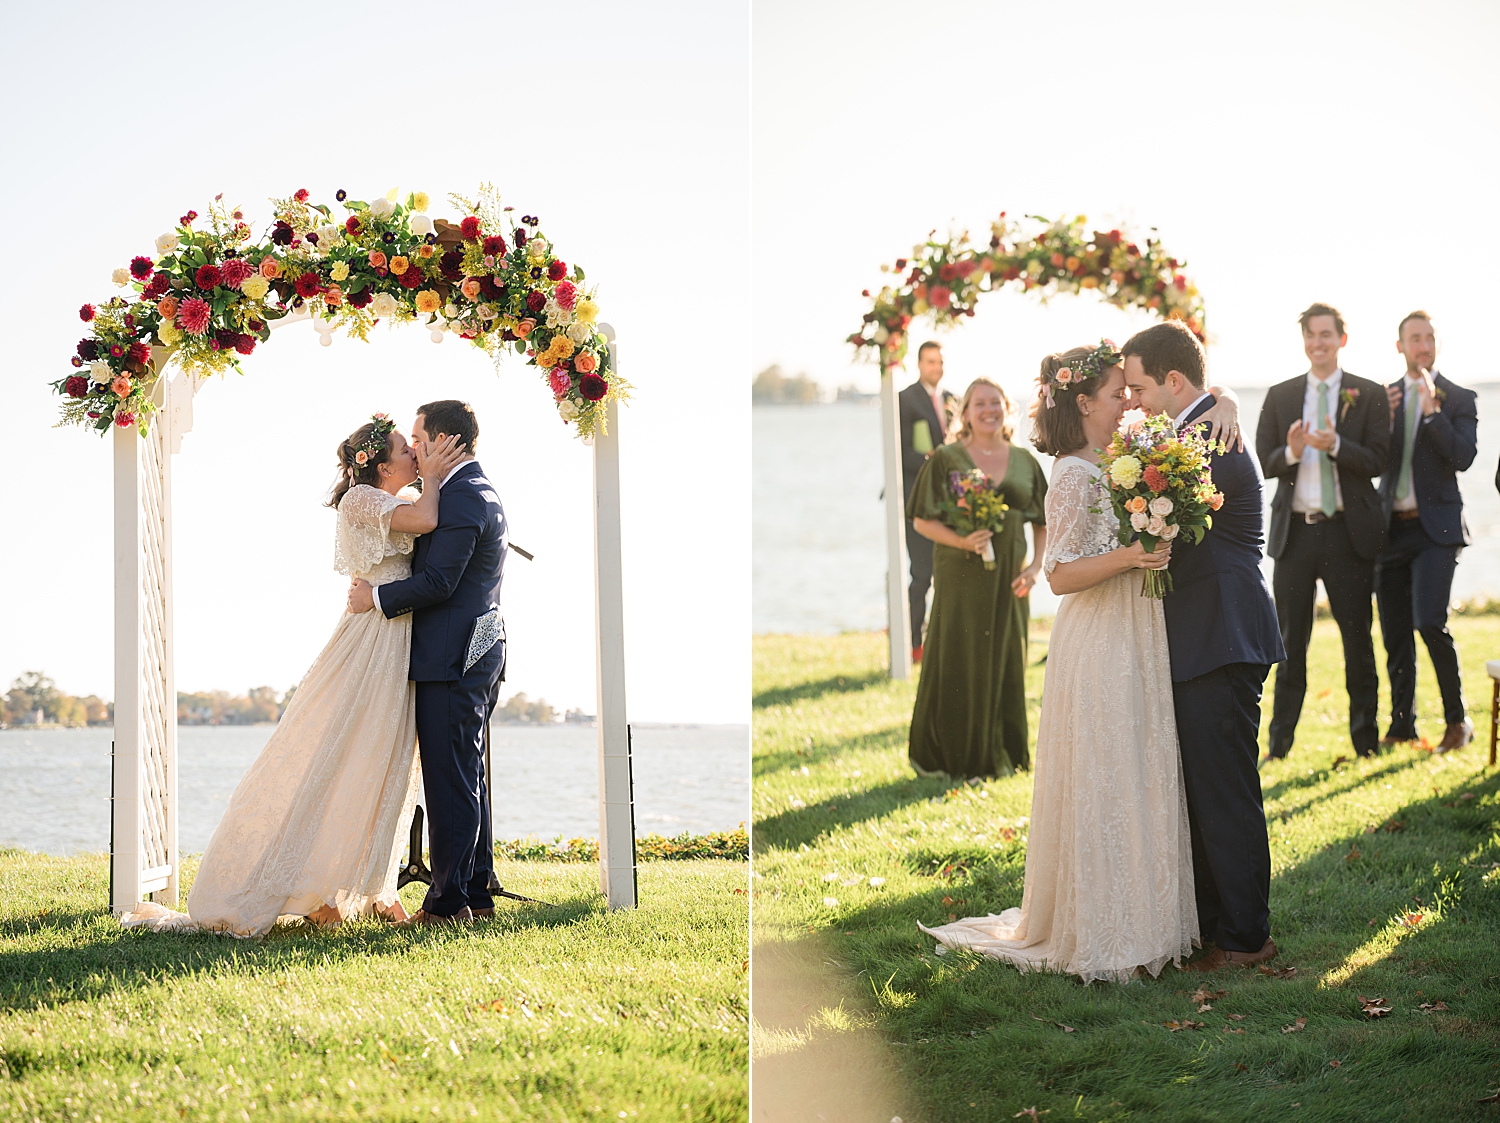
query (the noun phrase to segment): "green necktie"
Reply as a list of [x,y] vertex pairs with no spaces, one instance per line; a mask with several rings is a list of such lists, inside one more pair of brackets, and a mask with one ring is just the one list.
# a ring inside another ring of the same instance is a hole
[[[1334,466],[1326,450],[1319,450],[1319,456],[1322,496],[1321,509],[1325,516],[1332,517],[1337,510]],[[1318,398],[1319,428],[1329,423],[1329,409],[1328,386],[1326,381],[1320,381],[1318,388]]]
[[1420,410],[1417,405],[1416,396],[1409,393],[1404,404],[1406,422],[1401,467],[1398,479],[1396,497],[1405,500],[1410,493],[1412,455],[1414,444],[1414,436],[1420,416]]

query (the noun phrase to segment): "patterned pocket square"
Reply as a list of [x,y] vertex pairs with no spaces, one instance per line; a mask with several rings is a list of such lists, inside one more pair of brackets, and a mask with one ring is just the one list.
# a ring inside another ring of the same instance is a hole
[[463,669],[466,674],[505,634],[499,608],[493,608],[475,619]]

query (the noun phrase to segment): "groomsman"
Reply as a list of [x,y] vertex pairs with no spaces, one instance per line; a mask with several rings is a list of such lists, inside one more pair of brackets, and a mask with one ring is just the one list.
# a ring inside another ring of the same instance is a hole
[[1388,520],[1387,544],[1377,563],[1377,597],[1392,697],[1391,723],[1381,745],[1417,740],[1414,705],[1417,652],[1414,631],[1421,634],[1431,658],[1442,698],[1446,727],[1439,749],[1443,753],[1470,743],[1474,724],[1467,718],[1455,643],[1446,623],[1453,576],[1461,549],[1471,542],[1456,475],[1470,467],[1476,455],[1477,416],[1476,395],[1433,370],[1438,346],[1429,314],[1418,310],[1405,317],[1398,327],[1397,351],[1405,357],[1406,375],[1386,388],[1392,415],[1392,437],[1379,492]]
[[[909,507],[916,478],[929,455],[946,440],[953,395],[938,387],[944,373],[941,346],[929,340],[919,347],[917,361],[919,379],[898,394],[905,499]],[[913,662],[921,662],[927,595],[932,582],[934,561],[933,542],[916,532],[912,519],[906,519],[906,540],[910,562],[909,603]]]
[[1386,516],[1371,480],[1385,470],[1390,433],[1389,406],[1381,385],[1341,370],[1338,353],[1348,340],[1342,315],[1328,304],[1314,303],[1298,317],[1310,370],[1269,390],[1259,419],[1256,448],[1266,478],[1280,481],[1272,506],[1268,553],[1275,561],[1273,591],[1286,659],[1277,669],[1268,758],[1285,758],[1292,746],[1306,691],[1306,656],[1313,626],[1316,583],[1321,578],[1342,637],[1352,745],[1360,756],[1372,755],[1377,749],[1378,683],[1371,631],[1374,561],[1383,544]]

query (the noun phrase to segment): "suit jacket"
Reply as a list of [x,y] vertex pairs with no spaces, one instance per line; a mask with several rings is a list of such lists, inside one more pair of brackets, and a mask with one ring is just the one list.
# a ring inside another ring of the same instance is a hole
[[[904,496],[908,506],[917,476],[926,460],[928,453],[915,450],[912,433],[918,419],[927,421],[933,449],[941,446],[946,439],[947,418],[939,418],[925,386],[919,380],[898,393]],[[954,395],[944,390],[941,395],[946,407],[954,399]]]
[[[1389,408],[1384,386],[1342,371],[1340,401],[1334,403],[1339,449],[1334,465],[1350,539],[1357,556],[1372,560],[1383,547],[1388,519],[1371,480],[1385,470],[1390,438]],[[1278,479],[1278,490],[1273,500],[1268,552],[1274,559],[1284,553],[1293,512],[1292,505],[1300,462],[1287,463],[1287,432],[1293,423],[1302,418],[1306,389],[1306,374],[1273,386],[1268,392],[1257,424],[1256,449],[1265,479]],[[1358,391],[1353,402],[1343,400],[1347,391]]]
[[[1285,659],[1273,598],[1260,567],[1263,547],[1263,480],[1254,458],[1248,452],[1231,449],[1210,459],[1214,483],[1226,498],[1200,544],[1182,538],[1175,540],[1169,570],[1174,588],[1163,598],[1173,682],[1186,681],[1235,662],[1269,666]],[[1213,399],[1206,399],[1183,421],[1186,427],[1213,406]]]
[[[508,547],[508,528],[501,501],[477,462],[470,462],[461,468],[440,490],[438,528],[417,540],[411,577],[379,587],[380,609],[389,619],[409,611],[413,613],[409,678],[414,681],[454,681],[465,677],[464,662],[476,618],[499,606],[504,563]],[[501,640],[470,670],[469,675],[497,674],[503,667],[505,643]]]
[[[1457,474],[1471,467],[1477,452],[1477,395],[1435,372],[1434,383],[1443,396],[1438,410],[1418,423],[1414,438],[1411,467],[1411,483],[1416,495],[1420,523],[1428,535],[1440,545],[1469,545],[1472,540],[1464,518]],[[1406,421],[1404,401],[1395,411],[1391,426],[1389,451],[1379,491],[1385,517],[1389,521],[1401,467]],[[1394,386],[1402,388],[1404,380],[1398,380]]]

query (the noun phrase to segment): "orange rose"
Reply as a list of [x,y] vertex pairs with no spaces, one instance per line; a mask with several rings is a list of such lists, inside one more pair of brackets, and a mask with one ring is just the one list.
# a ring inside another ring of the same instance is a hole
[[434,254],[434,249],[433,245],[423,244],[418,247],[417,252],[418,257],[425,259],[431,258]]
[[124,375],[119,375],[113,381],[111,385],[112,392],[122,399],[128,397],[131,391],[132,385],[130,379]]
[[403,256],[395,256],[390,259],[389,264],[389,270],[393,275],[400,276],[405,273],[410,264],[409,260]]
[[461,284],[461,291],[464,296],[472,301],[477,301],[481,292],[481,284],[476,278],[468,278]]
[[536,320],[528,318],[522,320],[512,329],[517,338],[524,339],[536,328]]
[[1208,499],[1208,505],[1215,511],[1219,510],[1222,506],[1225,500],[1223,493],[1217,491]]
[[368,260],[371,267],[378,269],[386,266],[387,261],[386,256],[381,250],[371,250],[368,256]]
[[259,266],[259,271],[262,276],[269,280],[273,280],[279,277],[282,271],[280,265],[274,257],[268,256],[262,260]]
[[1144,512],[1147,510],[1147,500],[1142,496],[1135,496],[1126,502],[1125,506],[1127,510],[1133,513]]
[[585,350],[574,359],[574,369],[581,374],[588,374],[597,371],[598,362],[596,354]]
[[170,320],[174,318],[178,309],[178,302],[176,298],[172,296],[166,296],[158,303],[157,308],[159,313],[164,320]]
[[323,298],[326,305],[331,308],[340,306],[343,302],[343,293],[339,285],[335,284],[330,284],[323,294]]

